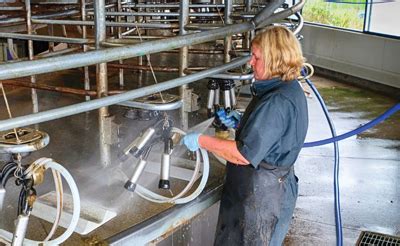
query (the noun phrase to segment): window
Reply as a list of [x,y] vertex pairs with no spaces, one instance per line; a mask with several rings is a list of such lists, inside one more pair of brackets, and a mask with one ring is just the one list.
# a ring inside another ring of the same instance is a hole
[[400,11],[400,0],[307,0],[302,12],[305,21],[320,24],[365,32],[381,34],[400,37],[400,24],[397,20],[397,16]]
[[339,1],[333,0],[329,1],[319,0],[308,0],[305,5],[303,9],[303,16],[305,21],[310,22],[332,26],[362,31],[363,30],[365,11],[365,0],[347,0]]
[[380,0],[372,0],[372,2],[368,4],[367,12],[366,17],[366,22],[365,31],[370,32],[383,34],[396,36],[400,38],[400,24],[398,20],[398,15],[400,12],[400,1]]

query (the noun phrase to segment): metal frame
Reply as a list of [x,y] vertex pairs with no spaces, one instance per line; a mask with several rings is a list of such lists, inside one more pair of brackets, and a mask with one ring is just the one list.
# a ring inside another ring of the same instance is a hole
[[[252,21],[230,25],[217,29],[160,40],[156,40],[134,45],[97,50],[84,53],[63,55],[59,57],[53,57],[30,61],[24,61],[16,63],[6,64],[0,64],[0,80],[3,80],[52,72],[98,64],[151,54],[215,40],[239,33],[244,33],[269,24],[289,16],[300,10],[304,4],[304,0],[288,9],[274,14],[273,11],[285,1],[279,0],[272,3],[264,8],[260,13],[256,15]],[[124,101],[147,95],[186,84],[227,70],[245,64],[249,58],[240,58],[228,64],[194,74],[179,78],[155,85],[142,88],[121,94],[51,110],[46,111],[35,114],[0,121],[0,130],[7,130],[15,127],[19,127],[64,117],[107,106]],[[104,20],[95,27],[105,29]],[[104,8],[97,8],[99,15],[104,14]],[[96,45],[100,45],[102,39],[98,38]]]

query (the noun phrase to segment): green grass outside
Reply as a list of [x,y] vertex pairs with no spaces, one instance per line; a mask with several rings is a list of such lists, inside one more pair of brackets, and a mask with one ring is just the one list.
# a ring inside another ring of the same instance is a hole
[[[305,21],[310,22],[351,29],[358,30],[362,30],[363,26],[365,9],[365,4],[352,4],[331,2],[327,2],[323,0],[307,0],[302,12],[304,17]],[[365,0],[342,0],[348,2],[365,2]]]

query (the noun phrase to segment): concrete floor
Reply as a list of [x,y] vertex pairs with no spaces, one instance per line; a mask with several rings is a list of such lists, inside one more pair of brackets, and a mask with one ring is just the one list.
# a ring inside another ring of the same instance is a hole
[[[393,117],[367,133],[340,142],[340,183],[345,245],[354,245],[360,232],[365,229],[400,236],[400,128],[400,112]],[[42,124],[39,127],[51,135],[51,144],[42,150],[29,156],[27,160],[33,160],[43,156],[52,157],[66,166],[77,179],[84,201],[88,201],[119,212],[117,217],[89,235],[83,236],[75,234],[65,245],[87,245],[100,243],[105,239],[170,207],[148,203],[125,191],[122,187],[134,167],[130,164],[117,161],[111,166],[105,167],[98,164],[98,144],[97,115],[94,111],[87,114],[82,114]],[[329,145],[302,150],[296,166],[296,172],[300,179],[300,193],[291,227],[284,245],[335,245],[335,237],[333,202],[333,147]],[[338,134],[354,129],[372,119],[397,102],[393,99],[315,76],[312,78],[328,103]],[[182,227],[165,240],[157,243],[164,245],[212,245],[218,207],[216,204],[186,227]],[[316,99],[313,97],[308,99],[310,118],[310,124],[307,141],[321,139],[330,137],[329,129]],[[121,146],[125,146],[141,129],[146,127],[149,123],[130,122],[122,116],[123,110],[113,106],[112,111],[117,117],[118,121],[129,130],[126,135],[120,137],[120,143],[112,148],[113,159]],[[23,115],[31,112],[29,90],[25,89],[7,89],[14,116]],[[81,101],[82,97],[40,91],[41,110],[58,107]],[[70,85],[80,77],[74,73],[61,73],[56,76],[43,76],[40,81]],[[50,223],[33,220],[30,226],[29,237],[37,239],[43,238],[50,227]],[[1,213],[0,227],[12,231],[15,206],[9,205]],[[222,165],[215,164],[208,188],[213,187],[221,183],[223,171]],[[189,115],[192,126],[205,118],[206,113],[204,109]],[[203,99],[206,83],[201,83],[193,86],[202,91]],[[149,175],[149,185],[158,182],[157,177]],[[51,190],[51,181],[49,186],[38,191],[43,194]],[[9,195],[7,202],[12,205],[16,198]],[[7,117],[5,110],[1,110],[0,115],[3,120]],[[129,80],[135,80],[137,75],[129,75]],[[168,74],[163,80],[176,76]],[[177,189],[183,185],[177,181]],[[163,60],[164,65],[169,60]],[[14,194],[12,189],[8,194]]]
[[[341,141],[339,145],[340,153],[340,181],[341,205],[344,240],[345,245],[354,245],[361,230],[367,230],[400,236],[400,182],[400,142],[399,134],[400,112],[397,112],[392,118],[362,135]],[[292,225],[286,241],[286,245],[335,245],[335,235],[333,199],[333,145],[303,149],[295,167],[300,180],[299,198],[297,204]],[[344,133],[366,123],[396,103],[396,100],[356,88],[336,83],[316,76],[313,79],[323,95],[325,94],[338,134]],[[329,137],[328,128],[316,99],[308,99],[309,105],[310,124],[306,142]],[[339,93],[345,90],[349,93]]]

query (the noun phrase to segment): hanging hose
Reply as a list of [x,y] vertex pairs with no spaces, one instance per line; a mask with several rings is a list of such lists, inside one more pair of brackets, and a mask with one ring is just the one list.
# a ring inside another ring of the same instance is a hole
[[[335,213],[336,235],[336,240],[338,241],[335,243],[339,246],[343,246],[343,238],[342,227],[340,201],[339,177],[339,150],[338,143],[334,141],[334,207]],[[327,108],[321,96],[316,88],[303,71],[302,70],[302,74],[305,78],[306,83],[308,84],[313,91],[322,107],[324,113],[330,127],[331,132],[333,137],[336,138],[336,131],[333,123],[331,119]]]
[[[153,192],[144,187],[137,184],[135,191],[141,197],[152,202],[159,203],[166,203],[181,204],[189,202],[195,199],[203,190],[207,182],[209,174],[209,161],[207,151],[201,149],[196,152],[196,163],[192,178],[183,190],[177,195],[173,197],[166,197]],[[201,180],[199,185],[193,193],[186,197],[180,198],[188,192],[195,182],[199,174],[200,170],[200,165],[201,155],[203,160],[203,171]],[[177,128],[172,128],[171,131],[182,135],[186,135],[185,132]]]
[[62,180],[59,172],[52,169],[52,173],[54,182],[56,189],[56,204],[57,202],[56,211],[56,217],[55,219],[52,227],[46,238],[42,241],[49,241],[57,230],[59,222],[61,218],[61,214],[63,209],[63,193]]

